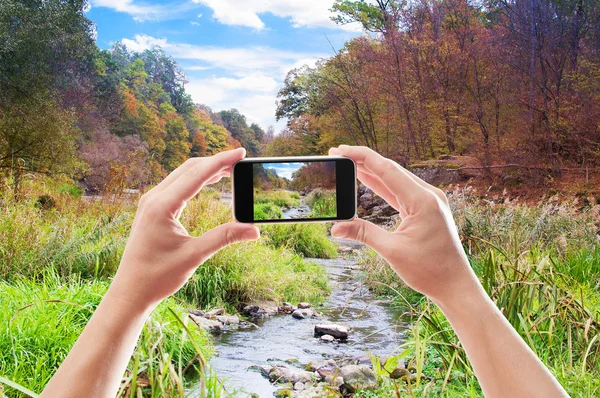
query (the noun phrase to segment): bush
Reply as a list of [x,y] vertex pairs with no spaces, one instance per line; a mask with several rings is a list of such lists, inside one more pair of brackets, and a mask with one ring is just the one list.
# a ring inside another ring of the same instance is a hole
[[256,195],[253,202],[261,204],[272,203],[281,208],[290,208],[299,205],[299,194],[296,192],[292,192],[280,190],[274,190],[270,191],[264,191]]
[[[109,283],[105,281],[85,282],[76,278],[65,282],[54,272],[46,272],[43,284],[26,278],[16,278],[12,283],[0,282],[0,327],[2,331],[0,335],[0,375],[29,389],[39,393],[52,376],[69,351],[83,329],[108,288]],[[186,364],[197,356],[194,342],[202,349],[201,354],[206,356],[211,354],[211,344],[205,333],[199,330],[193,323],[188,326],[189,336],[171,312],[170,308],[185,322],[187,309],[173,299],[168,299],[155,310],[145,325],[137,348],[128,366],[127,374],[131,374],[136,364],[144,363],[145,371],[139,370],[138,379],[158,374],[165,361]],[[163,385],[167,382],[157,377],[152,377],[154,381]],[[158,383],[150,387],[160,395]],[[16,392],[8,396],[21,396]]]
[[[600,390],[600,353],[598,349],[600,342],[600,294],[596,285],[600,279],[600,251],[593,221],[600,211],[597,207],[579,213],[575,207],[548,203],[533,207],[522,205],[497,205],[458,195],[451,199],[451,205],[460,230],[462,240],[472,265],[485,289],[507,319],[533,350],[557,377],[572,396],[596,396]],[[408,349],[408,358],[413,366],[434,379],[429,383],[413,386],[413,392],[432,391],[445,396],[483,396],[464,350],[443,314],[430,301],[406,287],[393,273],[384,261],[370,251],[363,255],[366,281],[379,288],[378,292],[392,295],[398,305],[406,308],[416,322],[411,328],[404,348]],[[387,396],[397,387],[388,382],[376,394]],[[449,383],[446,375],[451,375]]]
[[335,191],[330,191],[319,189],[315,189],[307,197],[306,201],[311,208],[313,217],[322,218],[333,218],[337,217],[337,200]]
[[254,220],[258,221],[263,220],[268,220],[281,219],[283,216],[281,209],[275,205],[271,203],[262,203],[254,205]]
[[306,257],[321,258],[332,258],[337,257],[337,246],[332,241],[328,239],[328,230],[326,224],[309,223],[311,224],[288,224],[264,226],[262,229],[266,236],[275,247],[286,247]]

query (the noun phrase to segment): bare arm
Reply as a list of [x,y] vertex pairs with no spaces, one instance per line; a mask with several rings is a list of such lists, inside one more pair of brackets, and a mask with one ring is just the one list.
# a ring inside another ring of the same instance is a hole
[[332,235],[361,241],[375,249],[410,287],[424,294],[437,304],[452,325],[468,356],[485,395],[489,397],[567,397],[566,392],[504,317],[487,295],[470,266],[459,239],[458,234],[445,194],[440,190],[426,183],[394,162],[365,147],[342,146],[330,150],[330,154],[350,157],[358,164],[358,178],[399,211],[402,222],[397,231],[389,232],[365,220],[357,220],[336,224],[332,230]]
[[158,303],[181,288],[198,267],[214,253],[227,245],[237,241],[258,239],[259,233],[255,226],[231,223],[220,226],[197,238],[189,236],[178,220],[188,200],[194,197],[204,185],[215,182],[228,175],[234,163],[245,156],[244,149],[220,153],[212,157],[191,159],[175,171],[142,198],[133,225],[131,234],[117,273],[108,291],[69,354],[42,393],[41,397],[114,397],[118,391],[120,383],[145,321]]

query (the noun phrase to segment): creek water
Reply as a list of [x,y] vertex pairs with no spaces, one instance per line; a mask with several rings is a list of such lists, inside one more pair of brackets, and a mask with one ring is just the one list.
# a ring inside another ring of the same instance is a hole
[[[210,361],[211,366],[225,383],[228,390],[243,390],[235,396],[246,396],[252,392],[262,397],[272,397],[277,388],[259,373],[248,369],[252,365],[267,365],[292,360],[305,364],[309,362],[342,356],[359,357],[370,353],[385,356],[392,354],[402,342],[406,326],[401,320],[400,311],[395,310],[386,302],[375,297],[357,277],[358,265],[351,257],[331,259],[306,259],[321,264],[327,271],[330,279],[331,293],[326,299],[323,306],[315,308],[324,314],[322,318],[297,320],[289,315],[280,315],[255,322],[258,327],[254,328],[227,331],[214,338],[216,353]],[[347,324],[352,328],[347,343],[331,343],[323,342],[313,336],[315,324],[329,322]],[[342,246],[355,245],[349,241],[340,242]]]
[[283,212],[283,219],[295,219],[306,218],[310,215],[311,211],[310,207],[306,202],[304,198],[301,198],[299,206],[288,209]]

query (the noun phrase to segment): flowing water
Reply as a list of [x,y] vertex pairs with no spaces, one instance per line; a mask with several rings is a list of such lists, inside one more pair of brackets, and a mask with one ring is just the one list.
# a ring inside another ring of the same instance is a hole
[[[330,260],[318,259],[308,259],[324,266],[328,272],[332,291],[322,307],[315,308],[324,314],[322,318],[297,320],[288,315],[280,315],[257,322],[257,328],[244,329],[227,331],[215,338],[216,355],[209,362],[221,379],[225,379],[225,384],[228,390],[242,389],[248,393],[255,393],[262,397],[272,397],[277,388],[259,373],[247,369],[253,365],[267,365],[273,361],[296,360],[303,364],[328,358],[342,356],[359,357],[369,353],[380,355],[390,355],[402,343],[403,335],[406,325],[401,322],[400,313],[391,308],[388,303],[377,298],[356,278],[358,267],[355,260],[339,258]],[[328,322],[347,324],[352,328],[347,343],[327,343],[313,337],[314,324]],[[347,241],[341,242],[342,246],[351,244]]]
[[308,218],[311,212],[311,210],[304,198],[301,198],[299,206],[288,209],[283,212],[283,219],[295,219]]

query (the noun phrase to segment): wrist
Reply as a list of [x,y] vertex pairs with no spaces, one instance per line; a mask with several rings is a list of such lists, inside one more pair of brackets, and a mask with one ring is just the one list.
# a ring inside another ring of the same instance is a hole
[[432,298],[433,301],[450,321],[457,320],[467,319],[471,317],[476,317],[485,313],[489,312],[490,309],[497,310],[496,306],[487,294],[477,279],[466,286],[456,290],[452,296],[446,297],[442,300]]
[[132,315],[139,316],[148,317],[155,308],[157,307],[158,303],[154,303],[147,300],[141,300],[126,287],[115,278],[111,284],[103,299],[103,301],[109,302],[119,310],[126,311]]

